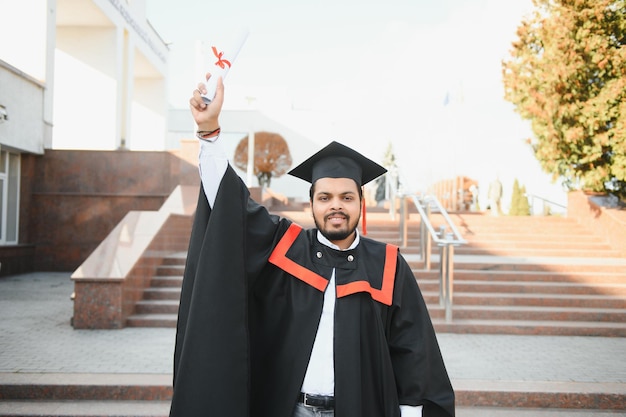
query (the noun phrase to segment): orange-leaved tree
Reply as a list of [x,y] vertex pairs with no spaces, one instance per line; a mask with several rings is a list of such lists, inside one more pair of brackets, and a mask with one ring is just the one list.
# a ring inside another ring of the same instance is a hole
[[[261,187],[269,187],[272,178],[281,176],[286,173],[291,166],[292,160],[287,142],[282,136],[276,133],[266,132],[256,132],[254,135],[254,162],[253,173],[256,176]],[[239,142],[235,152],[234,163],[237,168],[246,171],[248,166],[248,143],[249,139],[247,135]]]

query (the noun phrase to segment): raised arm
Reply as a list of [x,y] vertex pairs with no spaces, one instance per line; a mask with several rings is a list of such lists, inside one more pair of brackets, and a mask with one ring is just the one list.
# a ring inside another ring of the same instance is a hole
[[[224,97],[224,87],[221,78],[218,78],[217,87],[215,98],[208,104],[203,101],[201,95],[206,92],[205,83],[200,83],[190,99],[190,109],[193,117],[198,129],[197,136],[201,141],[201,147],[199,157],[199,169],[203,187],[209,206],[213,207],[219,185],[228,165],[227,159],[221,147],[215,141],[219,138],[220,128],[219,119]],[[207,74],[207,81],[211,75]]]

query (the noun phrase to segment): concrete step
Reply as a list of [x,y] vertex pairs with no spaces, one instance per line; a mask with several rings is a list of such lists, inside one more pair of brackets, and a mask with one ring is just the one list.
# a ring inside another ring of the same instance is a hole
[[[552,236],[548,240],[552,241],[565,240],[569,237],[575,237],[585,240],[589,239],[593,242],[600,242],[605,240],[600,237],[595,236],[587,229],[577,225],[565,225],[557,227],[553,227],[535,226],[531,224],[525,225],[515,225],[501,226],[495,225],[491,227],[475,228],[456,227],[456,230],[462,235],[464,239],[471,240],[475,238],[482,239],[483,236],[498,239],[502,237],[517,238],[521,238],[524,240],[542,240],[543,236]],[[373,226],[368,224],[367,237],[378,239],[384,239],[385,237],[396,238],[399,234],[401,229],[399,225],[377,226]],[[407,229],[408,236],[419,237],[420,229],[419,224],[412,225],[410,224]],[[444,224],[433,224],[433,230],[438,233],[441,227],[445,226],[447,231],[451,231],[451,228]]]
[[[516,248],[496,247],[480,248],[469,246],[462,246],[455,249],[455,253],[461,255],[481,255],[514,256],[543,257],[569,257],[573,258],[578,257],[597,258],[614,257],[618,257],[620,253],[616,250],[601,248],[597,249],[592,247],[586,248],[571,249],[566,247],[546,248]],[[433,253],[438,253],[438,251],[433,251]]]
[[[502,282],[508,281],[521,282],[545,282],[558,283],[563,282],[574,283],[578,283],[582,285],[609,284],[626,284],[626,272],[621,272],[573,271],[554,271],[542,270],[538,271],[494,270],[454,270],[454,277],[455,282],[479,280],[485,282],[493,281]],[[438,279],[439,271],[433,270],[428,271],[418,270],[414,270],[419,284],[425,279]]]
[[433,324],[436,332],[443,333],[472,334],[497,334],[520,335],[578,336],[617,337],[626,337],[626,323],[600,322],[549,321],[531,320],[461,320],[453,318],[450,322],[440,319],[433,319]]
[[[563,235],[541,233],[540,235],[533,233],[525,233],[518,231],[510,233],[502,231],[495,230],[478,233],[467,233],[463,234],[463,238],[470,244],[476,243],[478,244],[496,241],[509,242],[544,242],[548,244],[573,243],[581,243],[584,245],[603,244],[607,243],[606,239],[596,235],[590,234],[587,232],[575,233]],[[570,242],[570,236],[575,236],[575,242]],[[420,238],[416,234],[415,238]]]
[[[169,402],[113,401],[42,401],[32,402],[10,401],[8,402],[0,402],[0,416],[13,417],[19,416],[28,417],[108,417],[112,416],[137,417],[169,417]],[[626,417],[626,413],[612,410],[584,409],[579,410],[573,409],[560,409],[530,408],[526,409],[501,407],[456,407],[456,417]]]
[[177,314],[179,303],[179,299],[175,300],[142,300],[136,303],[135,312],[136,315],[157,314]]
[[128,417],[169,417],[170,401],[128,401],[106,400],[99,401],[71,400],[56,401],[52,400],[30,400],[26,401],[0,401],[0,416],[5,417],[105,417],[121,416]]
[[[476,256],[460,255],[455,252],[454,261],[454,269],[455,273],[462,271],[504,271],[527,272],[531,271],[538,272],[569,273],[600,273],[623,274],[626,270],[626,259],[612,258],[591,259],[579,258],[548,257],[504,256]],[[417,254],[407,260],[413,270],[424,270],[424,261],[419,259]],[[439,270],[439,255],[431,257],[431,270]]]
[[[594,308],[566,307],[509,306],[487,306],[465,305],[455,305],[453,311],[453,316],[455,320],[521,320],[528,321],[532,320],[541,321],[566,321],[626,323],[626,309]],[[430,304],[428,308],[432,319],[443,319],[445,315],[444,307]]]
[[[116,374],[2,374],[0,385],[0,416],[7,416],[142,416],[164,416],[168,414],[171,397],[171,375],[165,374],[148,375]],[[539,409],[556,411],[601,410],[623,412],[623,406],[626,402],[626,383],[599,383],[547,381],[494,381],[453,379],[452,384],[455,390],[457,407],[464,413],[481,408],[498,409],[514,408],[521,410],[532,410]]]
[[168,416],[172,390],[171,386],[172,378],[170,374],[161,374],[51,373],[1,373],[0,378],[0,416],[29,416],[46,417],[50,416],[95,417],[99,416],[154,417]]
[[[465,245],[455,247],[455,253],[459,255],[498,256],[515,256],[538,257],[569,257],[606,258],[619,257],[619,251],[605,246],[600,247],[575,245],[577,247],[569,247],[565,244],[557,246],[556,243],[553,247],[529,244],[525,246],[512,247],[514,245],[505,245],[499,246],[495,243],[483,246]],[[421,249],[417,243],[410,246],[400,248],[401,253],[406,254],[417,254],[421,253]],[[433,245],[431,248],[431,254],[435,255],[439,254],[441,250],[439,246]],[[386,242],[401,247],[400,240],[390,240]]]
[[128,317],[126,324],[129,327],[137,327],[160,328],[175,328],[177,323],[177,313],[163,313],[161,314],[135,314]]
[[184,271],[185,266],[183,262],[180,264],[173,264],[161,265],[157,268],[155,276],[171,276],[178,275],[182,276]]
[[9,400],[92,400],[97,401],[113,399],[121,401],[166,401],[171,399],[171,392],[172,376],[168,374],[136,374],[104,373],[0,373],[0,400],[4,401]]
[[[457,280],[456,275],[453,288],[454,293],[470,293],[474,292],[487,293],[503,293],[532,294],[559,294],[582,295],[594,294],[612,296],[621,296],[626,297],[626,284],[618,283],[595,283],[591,285],[585,283],[571,282],[504,281],[487,280],[483,280],[478,276],[473,280]],[[427,280],[421,279],[417,282],[423,291],[439,291],[439,280],[435,279]]]
[[[589,233],[589,231],[581,230],[573,230],[569,229],[561,231],[557,230],[550,233],[544,230],[539,232],[531,229],[525,230],[516,229],[506,230],[495,228],[491,230],[486,230],[467,233],[462,230],[457,229],[464,239],[469,243],[486,243],[494,241],[517,242],[544,242],[548,244],[555,244],[567,242],[576,242],[586,244],[607,244],[606,239]],[[391,240],[398,240],[401,234],[399,228],[369,229],[367,237],[378,240],[386,241]],[[408,228],[406,237],[410,240],[420,240],[420,232],[419,228]]]
[[184,265],[186,261],[187,256],[187,252],[178,252],[180,253],[173,254],[169,254],[162,259],[162,265]]
[[[626,284],[626,273],[612,272],[558,271],[560,272],[548,271],[482,270],[454,270],[454,282],[458,283],[466,281],[497,282],[503,282],[548,283],[575,283],[586,286],[591,287],[597,284]],[[439,271],[431,269],[427,271],[419,269],[414,269],[413,271],[420,286],[431,281],[439,282]]]
[[151,286],[156,288],[173,287],[180,288],[182,285],[183,276],[182,275],[166,275],[160,276],[158,275],[152,278],[151,282]]
[[470,242],[486,242],[495,240],[528,242],[531,241],[540,241],[552,243],[566,242],[570,238],[574,237],[578,241],[589,244],[604,244],[608,242],[604,237],[591,233],[587,230],[577,230],[569,228],[561,233],[546,233],[544,230],[539,232],[530,228],[526,229],[508,230],[503,230],[499,228],[491,230],[483,230],[466,233],[459,229],[462,234],[464,239]]
[[613,410],[589,409],[573,410],[575,409],[560,409],[530,408],[526,409],[502,407],[456,407],[456,417],[626,417],[626,411],[622,412]]
[[[490,235],[503,234],[529,236],[555,235],[560,236],[588,235],[590,230],[585,227],[578,224],[574,221],[568,224],[560,224],[536,223],[536,219],[530,219],[525,223],[509,223],[497,224],[471,225],[462,226],[456,223],[455,225],[458,231],[465,236]],[[439,224],[435,223],[435,230],[438,230]]]
[[[454,306],[469,306],[474,305],[483,306],[520,307],[518,306],[537,307],[552,307],[585,308],[626,309],[626,298],[618,296],[590,295],[582,295],[572,296],[568,294],[515,294],[493,293],[457,293],[453,294],[453,300]],[[435,305],[439,299],[439,292],[422,292],[427,304]]]
[[591,248],[595,250],[605,250],[609,253],[613,251],[610,245],[605,242],[581,242],[579,239],[566,241],[547,241],[543,239],[527,240],[516,239],[508,240],[500,238],[498,239],[493,239],[476,241],[468,240],[466,247],[480,249],[491,249],[495,248],[508,249],[555,249],[562,248],[570,250],[579,249],[577,250]]
[[621,412],[625,412],[624,405],[626,401],[626,384],[622,383],[569,382],[557,381],[515,381],[495,380],[491,381],[463,380],[452,380],[455,391],[457,404],[462,407],[468,406],[477,407],[490,407],[523,409],[573,409],[569,412],[580,410],[601,410]]
[[[463,239],[470,243],[476,242],[476,243],[493,241],[544,242],[552,244],[574,241],[587,244],[607,244],[606,239],[590,233],[586,230],[575,230],[569,229],[550,231],[544,230],[538,231],[531,229],[515,229],[505,230],[498,228],[489,230],[466,232],[457,228]],[[388,240],[397,240],[401,235],[401,228],[371,228],[368,230],[367,237],[377,240],[387,241]],[[406,237],[410,240],[419,240],[421,236],[420,228],[408,228]]]
[[150,287],[145,289],[143,293],[143,300],[174,300],[178,301],[180,298],[180,288],[168,287]]

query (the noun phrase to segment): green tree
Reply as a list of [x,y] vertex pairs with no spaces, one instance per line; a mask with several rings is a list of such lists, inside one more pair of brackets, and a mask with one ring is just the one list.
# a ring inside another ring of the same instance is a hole
[[510,206],[509,211],[509,216],[525,216],[530,215],[530,206],[526,195],[526,191],[525,187],[520,185],[517,179],[515,179],[513,186]]
[[520,190],[520,194],[521,198],[518,201],[518,211],[520,215],[531,215],[530,206],[526,192],[526,188],[525,186],[521,186]]
[[503,79],[506,99],[511,102],[522,117],[530,121],[535,138],[529,140],[537,158],[545,171],[552,174],[554,180],[561,178],[570,189],[579,188],[595,191],[613,192],[623,199],[626,195],[626,0],[533,0],[535,11],[519,25],[510,58],[503,61]]

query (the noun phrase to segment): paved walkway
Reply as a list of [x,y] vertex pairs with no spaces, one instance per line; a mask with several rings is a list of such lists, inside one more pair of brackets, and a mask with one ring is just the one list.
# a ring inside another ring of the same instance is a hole
[[[75,330],[71,327],[72,305],[70,298],[74,286],[69,273],[34,273],[0,278],[0,380],[16,373],[41,373],[166,374],[171,374],[175,330],[158,328],[127,328],[119,330]],[[548,382],[583,383],[604,383],[620,387],[626,382],[626,338],[545,336],[438,334],[438,338],[449,373],[454,385],[459,387],[477,380],[488,381],[511,381],[542,384]]]

